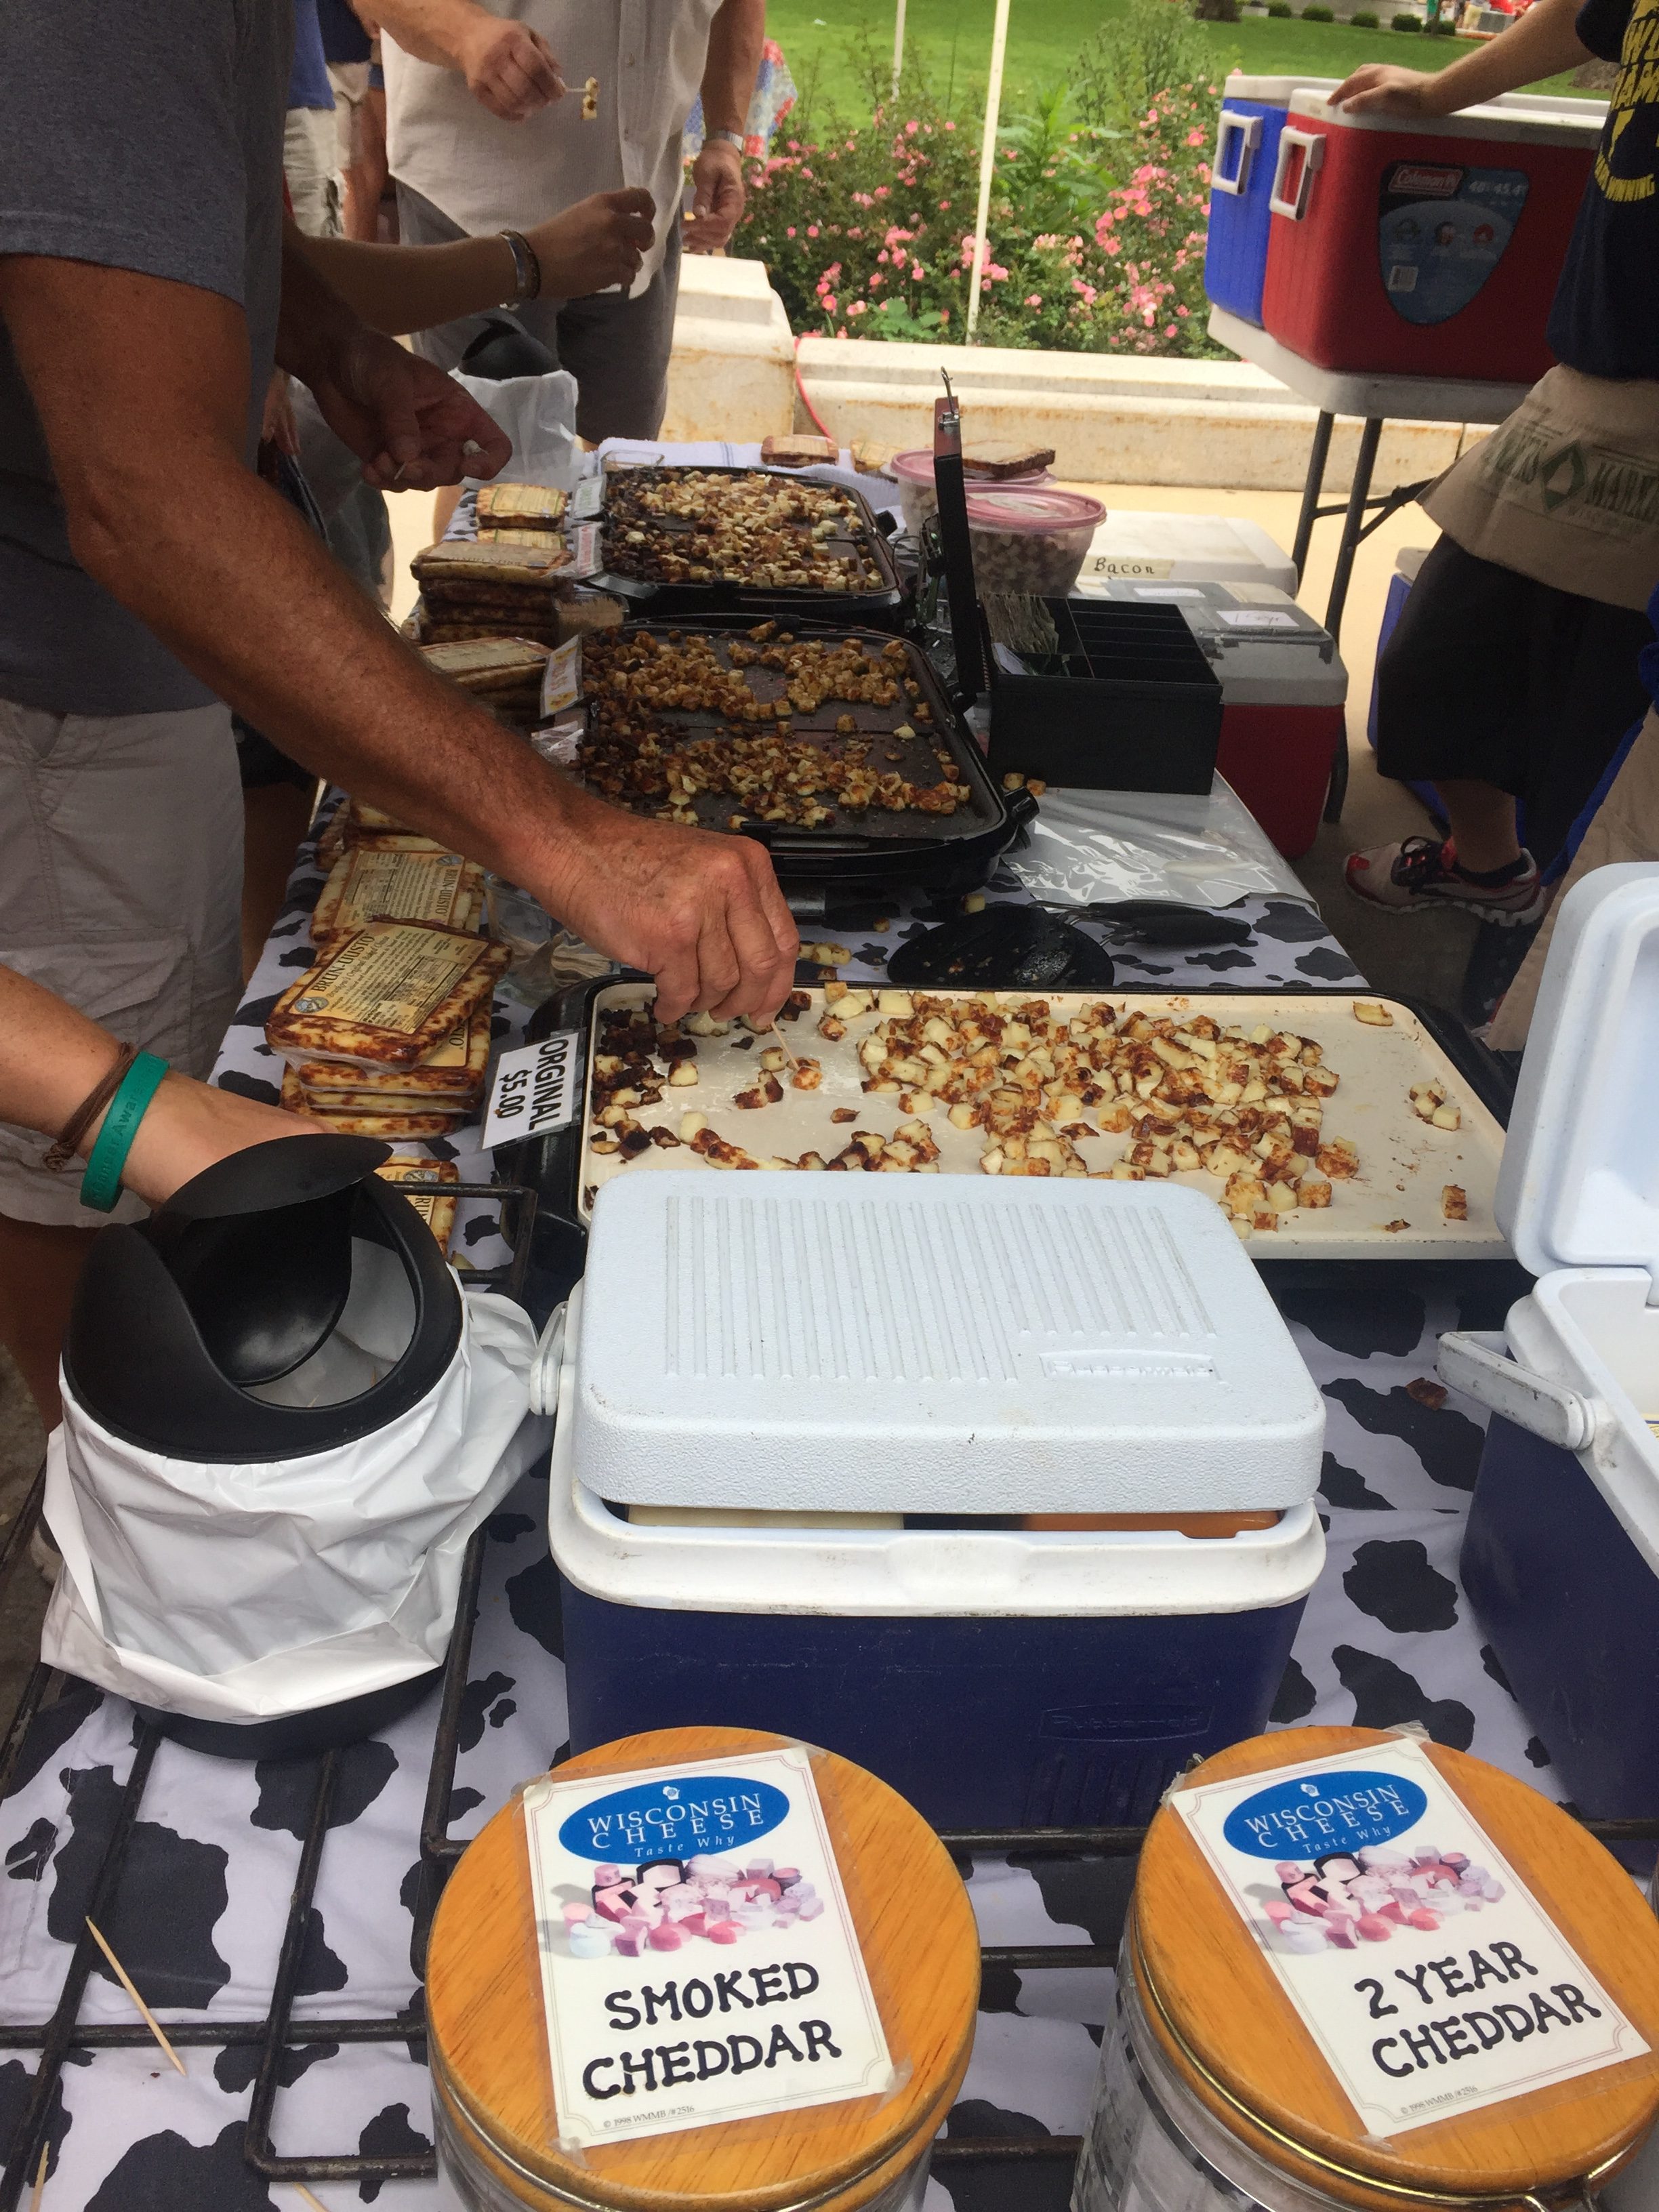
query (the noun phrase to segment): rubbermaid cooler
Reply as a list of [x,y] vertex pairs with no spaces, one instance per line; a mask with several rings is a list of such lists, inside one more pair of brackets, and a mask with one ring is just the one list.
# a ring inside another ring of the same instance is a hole
[[1284,592],[1266,585],[1203,581],[1152,584],[1120,580],[1110,585],[1110,597],[1132,602],[1176,604],[1221,680],[1223,713],[1216,765],[1284,856],[1297,858],[1312,847],[1321,819],[1335,748],[1344,726],[1348,676],[1330,634]]
[[1276,160],[1262,313],[1265,330],[1307,361],[1328,370],[1532,382],[1552,364],[1545,332],[1551,303],[1606,111],[1599,102],[1564,100],[1553,109],[1495,102],[1445,118],[1411,122],[1331,108],[1324,95],[1299,90],[1291,96]]
[[1334,90],[1336,79],[1249,76],[1235,72],[1225,80],[1212,164],[1205,270],[1206,293],[1212,303],[1259,326],[1268,243],[1269,211],[1279,138],[1291,95],[1298,89]]
[[1261,526],[1241,517],[1115,508],[1098,525],[1073,590],[1079,596],[1109,597],[1115,581],[1173,582],[1209,580],[1267,585],[1294,595],[1296,573],[1290,557]]
[[1527,1047],[1494,1207],[1520,1259],[1540,1279],[1510,1310],[1502,1335],[1452,1334],[1441,1340],[1440,1373],[1492,1410],[1462,1553],[1462,1583],[1510,1681],[1576,1805],[1593,1818],[1652,1814],[1659,1789],[1659,865],[1601,868],[1576,885],[1562,905]]
[[[606,1183],[596,1200],[586,1275],[568,1313],[551,1472],[550,1538],[560,1575],[572,1747],[580,1749],[629,1730],[705,1723],[780,1729],[869,1765],[941,1826],[1143,1820],[1186,1759],[1262,1725],[1324,1547],[1316,1508],[1323,1405],[1261,1282],[1217,1207],[1194,1192],[1146,1184],[802,1176],[719,1179],[671,1170]],[[1030,1526],[1051,1515],[1124,1525]]]

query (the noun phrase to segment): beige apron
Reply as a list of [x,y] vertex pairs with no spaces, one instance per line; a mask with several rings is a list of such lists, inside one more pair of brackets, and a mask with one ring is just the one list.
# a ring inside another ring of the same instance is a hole
[[1559,365],[1546,374],[1517,410],[1452,466],[1420,501],[1429,515],[1466,551],[1547,585],[1610,605],[1643,610],[1659,580],[1659,381],[1601,380]]

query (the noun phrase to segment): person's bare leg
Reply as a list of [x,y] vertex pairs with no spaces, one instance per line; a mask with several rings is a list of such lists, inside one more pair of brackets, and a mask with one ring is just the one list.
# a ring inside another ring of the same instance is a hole
[[310,821],[312,791],[283,781],[244,791],[244,867],[241,911],[242,976],[244,983],[251,977],[270,929],[281,908],[297,848]]
[[1444,805],[1458,862],[1463,869],[1480,875],[1501,870],[1519,860],[1522,850],[1516,834],[1516,801],[1510,795],[1487,783],[1463,779],[1436,782],[1436,788]]
[[27,1222],[0,1215],[0,1337],[14,1357],[35,1401],[44,1425],[49,1431],[60,1419],[58,1364],[75,1287],[96,1231]]

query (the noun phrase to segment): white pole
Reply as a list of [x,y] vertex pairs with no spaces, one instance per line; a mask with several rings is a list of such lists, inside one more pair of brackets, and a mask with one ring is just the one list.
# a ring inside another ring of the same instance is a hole
[[967,341],[972,343],[979,313],[982,275],[987,258],[987,227],[994,160],[1009,15],[1010,0],[997,0],[992,44],[981,156],[976,217],[965,333]]
[[907,0],[896,0],[891,82],[891,98],[897,100],[902,76],[906,18]]

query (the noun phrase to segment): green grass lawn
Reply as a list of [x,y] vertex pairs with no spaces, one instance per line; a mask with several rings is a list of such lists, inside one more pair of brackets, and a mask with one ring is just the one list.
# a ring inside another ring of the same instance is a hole
[[[1233,67],[1255,74],[1342,76],[1366,61],[1385,60],[1422,70],[1439,69],[1472,50],[1473,42],[1279,19],[1251,19],[1231,24],[1196,25],[1213,49],[1218,79]],[[878,53],[890,58],[894,18],[893,0],[768,0],[768,27],[782,48],[799,85],[828,97],[849,118],[860,115],[864,95],[854,50],[860,31],[866,31]],[[1012,0],[1003,105],[1005,116],[1029,106],[1036,93],[1066,82],[1075,58],[1097,24],[1122,11],[1123,0]],[[994,0],[908,0],[907,32],[938,94],[953,105],[972,109],[983,96]],[[1549,80],[1552,89],[1571,90],[1570,77]],[[1389,0],[1379,0],[1375,11],[1387,20]]]

